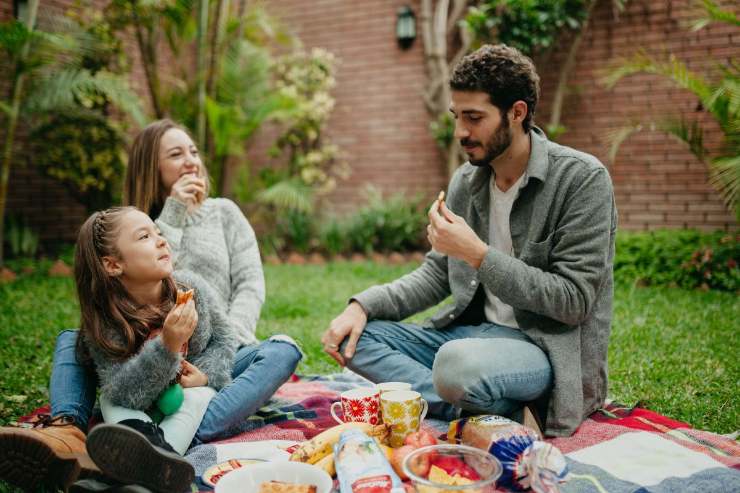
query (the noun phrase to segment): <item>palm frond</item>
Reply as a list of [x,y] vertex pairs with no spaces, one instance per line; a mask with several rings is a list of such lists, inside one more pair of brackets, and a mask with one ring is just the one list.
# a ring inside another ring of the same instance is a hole
[[740,155],[734,156],[726,156],[714,159],[711,166],[710,183],[718,189],[722,194],[725,201],[729,208],[735,212],[737,220],[740,221],[740,203],[738,200],[740,197]]
[[642,123],[634,122],[633,123],[627,124],[607,132],[604,137],[604,141],[608,144],[608,157],[610,162],[614,162],[619,149],[624,141],[634,134],[643,130],[644,127]]
[[257,199],[262,203],[274,206],[279,210],[289,210],[299,212],[310,213],[313,209],[313,190],[299,179],[286,179],[277,183],[262,191],[257,195]]
[[689,150],[701,161],[706,162],[708,151],[704,146],[703,129],[699,122],[695,120],[689,121],[682,117],[667,117],[657,123],[657,128],[672,136],[688,146]]
[[674,84],[695,94],[704,104],[712,95],[712,88],[701,75],[696,74],[688,69],[686,65],[674,55],[670,55],[668,60],[664,62],[658,61],[653,58],[644,51],[640,51],[631,58],[619,60],[614,68],[608,71],[606,75],[601,78],[602,83],[609,89],[613,88],[615,84],[625,77],[640,73],[646,73],[660,75],[672,80]]
[[740,26],[740,19],[733,11],[722,9],[719,4],[711,0],[701,0],[702,7],[704,8],[704,15],[693,22],[691,29],[693,31],[697,31],[703,28],[713,22],[721,22],[736,26]]
[[94,75],[87,70],[71,69],[65,69],[51,74],[47,73],[39,76],[36,86],[27,101],[28,109],[33,112],[43,112],[73,107],[80,101],[93,94],[103,95],[117,107],[130,115],[136,123],[143,126],[147,119],[142,109],[138,97],[130,90],[127,79],[106,71],[100,71]]
[[701,161],[706,162],[708,151],[704,146],[703,129],[698,121],[689,121],[679,116],[669,116],[659,120],[644,122],[634,121],[607,132],[604,139],[609,146],[608,153],[609,159],[613,163],[620,147],[627,139],[636,133],[644,131],[660,131],[666,133],[687,145],[690,151]]

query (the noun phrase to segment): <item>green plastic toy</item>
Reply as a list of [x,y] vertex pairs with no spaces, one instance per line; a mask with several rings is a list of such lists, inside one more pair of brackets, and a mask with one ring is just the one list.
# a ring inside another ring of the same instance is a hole
[[167,416],[173,414],[179,409],[183,402],[184,398],[183,387],[178,383],[176,383],[171,385],[162,392],[157,400],[156,405],[163,415]]

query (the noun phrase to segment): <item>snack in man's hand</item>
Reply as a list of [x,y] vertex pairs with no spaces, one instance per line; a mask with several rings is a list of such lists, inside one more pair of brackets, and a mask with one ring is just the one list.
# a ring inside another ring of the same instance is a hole
[[193,298],[194,291],[195,290],[191,289],[186,291],[182,291],[178,290],[177,293],[176,305],[180,305],[185,304],[191,299]]
[[316,493],[317,487],[314,485],[277,481],[261,482],[258,493]]

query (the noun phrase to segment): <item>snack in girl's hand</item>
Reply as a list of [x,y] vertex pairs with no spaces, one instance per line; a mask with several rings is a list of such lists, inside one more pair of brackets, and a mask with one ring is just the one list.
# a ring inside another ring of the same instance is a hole
[[182,291],[178,290],[177,293],[176,305],[181,305],[186,304],[189,300],[193,298],[194,290],[190,289],[186,291]]
[[448,442],[467,445],[490,452],[500,461],[504,469],[496,485],[516,491],[521,491],[531,488],[537,493],[553,493],[559,491],[558,484],[567,480],[568,468],[562,453],[556,448],[545,442],[538,441],[538,435],[534,430],[503,417],[494,415],[483,415],[451,421],[448,432]]

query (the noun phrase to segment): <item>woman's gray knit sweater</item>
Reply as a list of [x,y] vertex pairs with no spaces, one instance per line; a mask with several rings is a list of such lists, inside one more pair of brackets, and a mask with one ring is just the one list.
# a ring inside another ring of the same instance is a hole
[[[161,334],[143,343],[136,354],[123,361],[114,360],[106,354],[92,341],[86,338],[85,342],[94,361],[102,393],[114,404],[133,409],[146,410],[151,406],[160,394],[174,379],[180,367],[182,356],[171,352],[163,344]],[[198,316],[198,324],[188,343],[188,353],[186,359],[207,375],[209,387],[219,390],[231,381],[231,369],[237,344],[232,325],[225,313],[225,307],[211,286],[196,274],[188,271],[178,271],[173,275],[179,284],[194,289],[194,299]],[[115,328],[109,328],[104,335],[110,340],[123,344],[123,338]]]
[[194,213],[188,214],[186,205],[169,196],[166,201],[160,216],[156,219],[156,223],[172,249],[176,270],[186,269],[197,272],[213,287],[227,308],[227,314],[236,330],[236,336],[240,346],[256,343],[255,330],[265,296],[264,276],[257,243],[253,229],[237,205],[230,200],[223,198],[208,198]]

